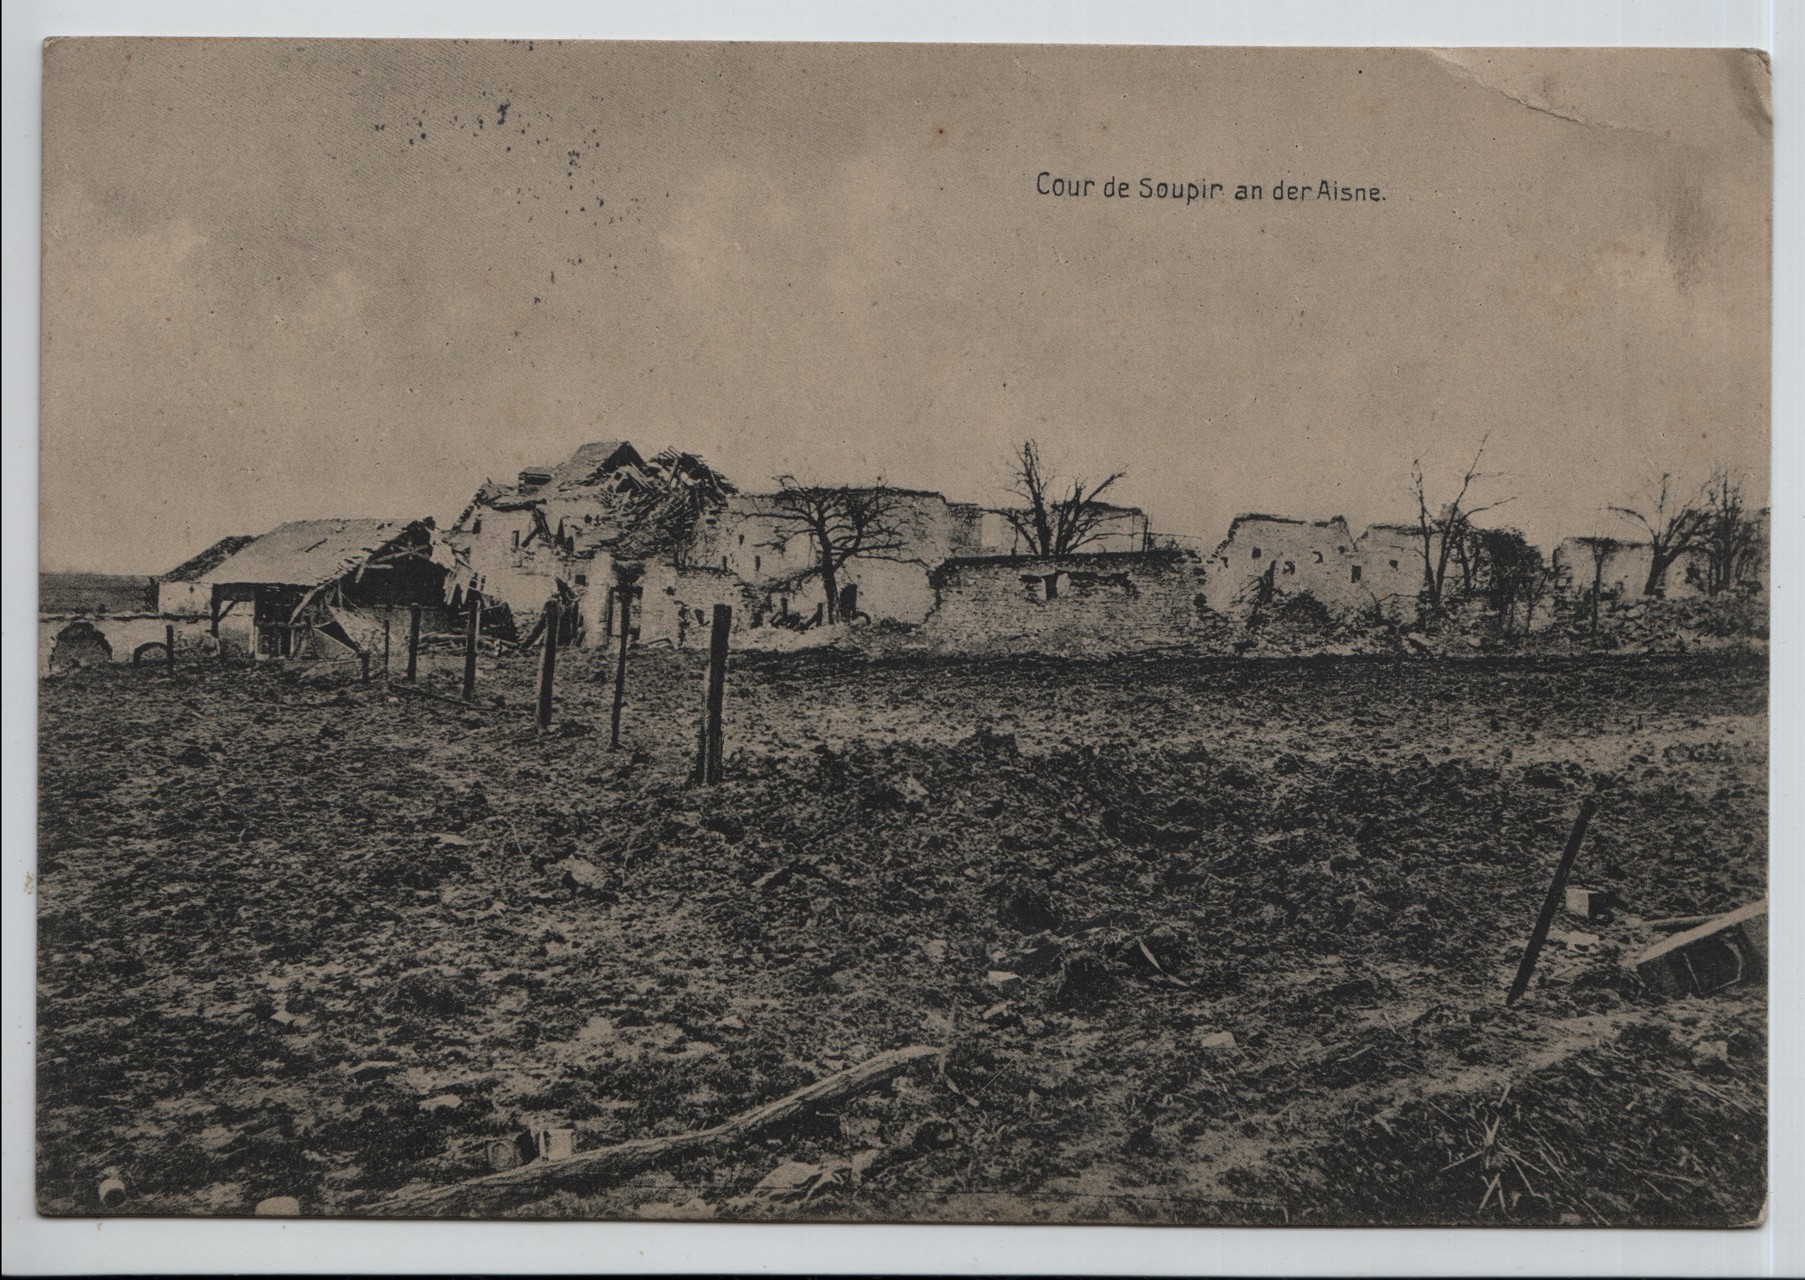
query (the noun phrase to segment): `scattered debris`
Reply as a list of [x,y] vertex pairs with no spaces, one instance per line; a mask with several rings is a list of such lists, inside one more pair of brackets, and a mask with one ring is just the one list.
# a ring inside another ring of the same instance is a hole
[[1590,921],[1604,919],[1616,904],[1615,895],[1607,891],[1568,885],[1565,896],[1565,905],[1568,913],[1582,919]]
[[1208,1050],[1221,1050],[1234,1049],[1238,1047],[1237,1039],[1231,1031],[1220,1031],[1205,1035],[1198,1042],[1199,1047]]
[[1673,936],[1644,951],[1636,962],[1636,972],[1650,989],[1666,995],[1709,994],[1742,981],[1765,981],[1766,974],[1768,901],[1764,900],[1725,914]]
[[499,1172],[515,1169],[534,1159],[537,1154],[537,1145],[531,1133],[524,1131],[507,1137],[496,1139],[488,1143],[486,1151],[488,1162],[491,1168]]
[[574,1140],[575,1130],[567,1127],[547,1128],[538,1131],[536,1138],[536,1146],[540,1158],[546,1160],[562,1160],[570,1158],[574,1153]]

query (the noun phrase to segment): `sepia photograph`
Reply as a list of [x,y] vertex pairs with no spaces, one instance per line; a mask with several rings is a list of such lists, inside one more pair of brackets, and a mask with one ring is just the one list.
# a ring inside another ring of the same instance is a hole
[[1767,1219],[1772,110],[1768,56],[1751,50],[115,38],[53,39],[43,53],[34,1200],[43,1216],[1549,1228],[1757,1227]]

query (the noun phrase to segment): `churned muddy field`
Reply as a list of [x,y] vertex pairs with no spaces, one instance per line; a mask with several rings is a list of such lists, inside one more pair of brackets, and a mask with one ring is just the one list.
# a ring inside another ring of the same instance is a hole
[[[1758,984],[1677,1000],[1646,992],[1624,960],[1659,938],[1642,920],[1727,910],[1766,893],[1766,660],[1732,656],[1516,660],[888,659],[831,650],[735,657],[728,677],[726,782],[688,785],[704,688],[697,654],[635,653],[620,750],[607,745],[612,663],[599,653],[564,654],[552,731],[534,732],[531,658],[485,660],[475,707],[458,704],[454,671],[428,668],[417,692],[280,669],[85,670],[41,682],[38,1192],[45,1213],[96,1213],[99,1182],[116,1169],[126,1214],[243,1214],[280,1195],[311,1216],[407,1212],[411,1193],[490,1173],[516,1134],[562,1128],[573,1152],[704,1129],[893,1049],[926,1044],[944,1052],[830,1105],[614,1176],[557,1178],[457,1212],[595,1216],[1227,1223],[1740,1224],[1760,1217],[1765,1197],[1766,997]],[[1502,1000],[1581,797],[1600,797],[1573,883],[1615,891],[1623,905],[1603,923],[1559,919],[1527,997],[1507,1011]]]

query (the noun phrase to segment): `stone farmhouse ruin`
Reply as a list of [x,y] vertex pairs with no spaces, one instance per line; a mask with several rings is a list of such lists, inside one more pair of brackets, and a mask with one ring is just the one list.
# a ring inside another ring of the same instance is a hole
[[[613,603],[629,592],[635,603],[635,636],[685,645],[702,633],[714,603],[733,605],[737,630],[808,630],[835,616],[856,623],[883,621],[922,626],[931,634],[970,627],[937,619],[946,595],[988,575],[1005,582],[1008,607],[994,629],[1031,634],[1045,627],[1033,614],[1061,599],[1058,583],[1070,565],[1035,562],[1007,514],[924,490],[890,487],[836,491],[883,503],[884,545],[853,555],[835,570],[831,610],[820,562],[822,548],[786,491],[744,492],[697,457],[669,450],[648,460],[627,441],[586,443],[562,464],[522,469],[513,484],[484,483],[444,537],[459,558],[454,587],[506,606],[516,619],[535,618],[554,597],[571,606],[574,642],[604,644],[616,629]],[[1129,591],[1138,575],[1164,576],[1173,553],[1150,558],[1153,539],[1146,515],[1136,508],[1100,506],[1098,524],[1081,560],[1103,553],[1118,558],[1111,577]],[[1197,593],[1187,577],[1187,602]]]

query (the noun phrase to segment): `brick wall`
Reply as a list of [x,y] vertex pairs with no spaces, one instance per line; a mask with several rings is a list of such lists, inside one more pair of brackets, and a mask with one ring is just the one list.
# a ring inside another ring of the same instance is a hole
[[1118,651],[1195,640],[1203,628],[1197,601],[1203,590],[1203,567],[1195,553],[1178,548],[1144,552],[1083,554],[1063,558],[997,557],[948,560],[930,575],[938,602],[923,623],[923,637],[947,648],[1005,647]]

